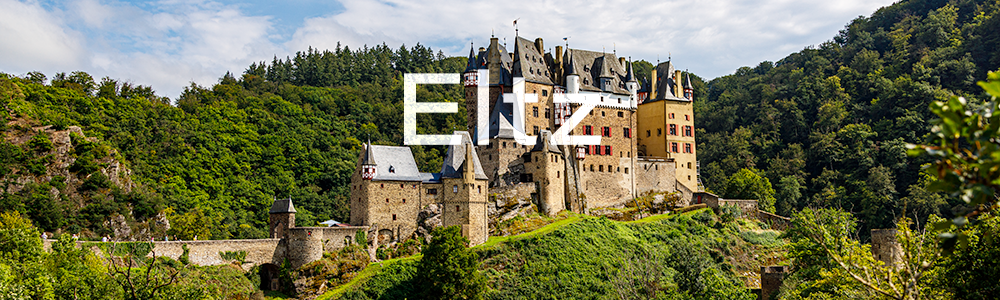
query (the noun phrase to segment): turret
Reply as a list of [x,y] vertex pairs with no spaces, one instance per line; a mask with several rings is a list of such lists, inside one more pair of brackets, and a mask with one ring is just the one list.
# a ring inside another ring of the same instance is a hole
[[690,80],[690,73],[688,72],[689,73],[685,73],[685,80],[683,88],[684,88],[684,97],[689,100],[693,100],[693,87]]
[[566,88],[568,94],[575,94],[579,92],[580,88],[580,76],[576,72],[573,57],[571,52],[567,48],[567,56],[569,56],[568,63],[566,67]]
[[365,145],[365,150],[364,155],[361,162],[362,172],[362,180],[372,180],[376,176],[377,170],[372,147],[370,141]]
[[627,64],[627,72],[625,80],[626,82],[626,86],[630,94],[634,97],[636,97],[638,92],[639,86],[638,81],[636,80],[630,60]]
[[476,86],[478,83],[478,76],[477,71],[478,67],[476,58],[475,53],[475,48],[473,44],[470,48],[470,52],[468,57],[467,66],[463,73],[463,78],[464,86],[469,87]]

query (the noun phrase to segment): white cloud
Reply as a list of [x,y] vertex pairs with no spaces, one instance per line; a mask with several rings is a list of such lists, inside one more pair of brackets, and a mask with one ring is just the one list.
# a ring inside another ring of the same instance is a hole
[[[108,76],[151,86],[161,94],[175,99],[190,81],[209,86],[227,71],[239,74],[252,62],[269,60],[312,47],[319,49],[334,49],[339,42],[354,49],[384,43],[392,47],[421,43],[454,55],[466,55],[469,41],[485,47],[491,32],[511,45],[515,36],[511,23],[519,17],[520,35],[531,39],[543,37],[549,49],[562,44],[565,36],[574,48],[615,51],[620,55],[653,62],[671,55],[679,66],[709,78],[733,72],[738,67],[781,58],[791,52],[831,39],[847,22],[860,15],[867,15],[893,0],[800,1],[794,0],[761,0],[752,2],[728,0],[682,1],[647,1],[617,0],[583,3],[549,0],[472,1],[442,0],[434,3],[412,0],[342,0],[342,10],[300,20],[281,20],[275,17],[247,15],[245,8],[253,3],[230,5],[204,0],[167,0],[137,4],[105,0],[75,0],[44,5],[34,1],[0,0],[0,71],[17,74],[38,70],[48,73],[85,70],[97,78]],[[302,23],[291,36],[279,36],[273,23],[292,24]]]
[[59,19],[35,2],[24,3],[13,0],[0,0],[0,47],[0,70],[19,70],[23,73],[34,70],[40,70],[64,67],[72,68],[79,67],[80,63],[86,52],[82,42],[83,38],[76,32],[65,29]]

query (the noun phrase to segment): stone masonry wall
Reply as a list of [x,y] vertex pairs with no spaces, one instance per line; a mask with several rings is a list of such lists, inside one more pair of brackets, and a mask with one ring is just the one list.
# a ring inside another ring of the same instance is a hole
[[639,159],[636,163],[635,173],[636,187],[637,194],[641,195],[647,192],[655,191],[658,192],[671,192],[676,191],[677,182],[674,175],[675,171],[675,163],[670,159]]
[[191,263],[204,266],[225,264],[232,263],[220,257],[220,252],[229,251],[246,251],[245,264],[251,265],[274,264],[280,264],[284,259],[286,252],[285,246],[280,239],[250,239],[246,240],[217,240],[195,241],[162,241],[154,242],[154,251],[157,256],[166,256],[177,260],[183,253],[183,246],[186,245],[189,250],[188,256]]

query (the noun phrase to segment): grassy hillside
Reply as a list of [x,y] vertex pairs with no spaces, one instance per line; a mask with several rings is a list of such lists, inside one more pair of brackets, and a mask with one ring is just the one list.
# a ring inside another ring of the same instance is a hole
[[[690,299],[752,299],[747,289],[755,286],[759,266],[785,263],[782,240],[776,238],[779,232],[761,229],[759,223],[716,216],[709,208],[676,215],[654,216],[637,222],[619,222],[597,217],[573,216],[531,232],[511,237],[493,237],[488,243],[472,248],[479,255],[482,262],[480,269],[489,279],[488,299]],[[410,294],[419,287],[412,286],[418,258],[410,257],[373,263],[350,282],[324,295],[325,299],[387,299]]]

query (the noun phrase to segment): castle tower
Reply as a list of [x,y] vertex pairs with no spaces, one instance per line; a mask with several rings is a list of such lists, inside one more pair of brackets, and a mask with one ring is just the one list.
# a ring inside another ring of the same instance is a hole
[[544,213],[550,216],[554,216],[566,208],[565,203],[565,180],[566,160],[561,150],[555,145],[550,131],[541,131],[533,148],[530,153],[530,161],[525,162],[525,173],[531,174],[532,179],[536,186],[537,203],[540,213]]
[[478,99],[478,93],[477,89],[479,81],[477,72],[479,68],[479,65],[475,53],[475,46],[470,44],[470,51],[467,63],[467,67],[463,72],[463,84],[465,88],[465,94],[467,113],[467,125],[470,131],[477,126],[477,110],[478,106],[476,102]]
[[274,201],[269,211],[269,226],[270,238],[287,238],[289,229],[295,227],[295,215],[296,211],[290,198]]
[[694,101],[693,100],[693,87],[690,80],[690,73],[685,73],[685,80],[683,88],[684,89],[683,94],[686,99]]
[[442,188],[441,198],[442,210],[442,226],[461,226],[462,234],[470,240],[470,246],[484,243],[488,237],[487,199],[488,189],[488,180],[479,161],[472,141],[467,132],[454,132],[462,136],[462,144],[449,146],[442,168],[441,176]]
[[887,266],[899,264],[902,260],[902,249],[896,238],[897,230],[895,229],[871,229],[871,247],[872,253],[875,259],[884,262]]

